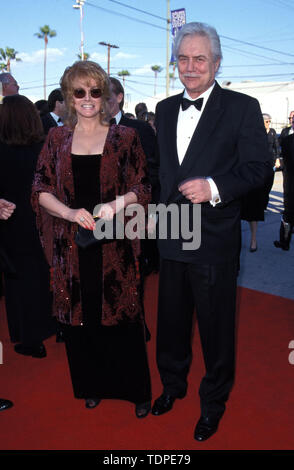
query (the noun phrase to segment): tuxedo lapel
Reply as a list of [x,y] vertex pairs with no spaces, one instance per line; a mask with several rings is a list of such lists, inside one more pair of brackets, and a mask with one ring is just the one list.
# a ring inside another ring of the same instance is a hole
[[168,112],[169,118],[167,119],[166,134],[165,138],[168,143],[168,149],[171,161],[172,168],[178,171],[179,167],[179,162],[177,150],[177,127],[178,115],[181,101],[183,94],[183,93],[177,95],[175,101]]
[[[207,102],[196,129],[195,130],[181,165],[179,166],[175,183],[175,185],[170,195],[169,200],[171,202],[179,199],[181,195],[178,191],[178,184],[186,178],[192,176],[197,176],[190,173],[193,166],[195,167],[195,160],[198,159],[200,164],[201,155],[206,144],[209,140],[218,124],[219,120],[223,114],[223,110],[221,106],[221,87],[216,83],[214,88]],[[173,141],[176,150],[177,146]],[[207,176],[199,174],[198,176]]]
[[223,113],[220,102],[221,92],[220,86],[216,83],[214,88],[207,102],[196,129],[195,130],[188,148],[179,171],[179,176],[189,174],[189,170],[194,163],[196,158],[201,158],[201,154],[206,144],[211,137],[215,129],[218,125],[218,122]]

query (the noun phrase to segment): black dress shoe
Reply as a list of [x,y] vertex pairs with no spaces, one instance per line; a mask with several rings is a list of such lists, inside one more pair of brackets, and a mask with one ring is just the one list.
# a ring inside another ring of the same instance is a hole
[[169,395],[163,393],[160,397],[156,399],[152,408],[152,414],[156,416],[158,416],[167,412],[171,410],[175,401],[176,397]]
[[201,416],[196,426],[194,434],[194,438],[198,441],[204,441],[211,437],[217,430],[220,419],[220,418],[209,417],[209,416],[205,417]]
[[96,407],[101,401],[101,399],[97,398],[89,398],[85,400],[85,404],[86,408],[91,409]]
[[14,346],[14,350],[18,353],[24,355],[31,356],[37,358],[43,358],[47,355],[45,347],[43,344],[36,346],[29,346],[19,343]]
[[138,418],[142,418],[146,417],[149,413],[151,409],[151,403],[149,402],[145,402],[147,403],[137,404],[136,403],[135,409],[135,413],[137,417]]
[[13,404],[10,400],[4,399],[0,399],[0,411],[2,411],[10,408],[14,405]]

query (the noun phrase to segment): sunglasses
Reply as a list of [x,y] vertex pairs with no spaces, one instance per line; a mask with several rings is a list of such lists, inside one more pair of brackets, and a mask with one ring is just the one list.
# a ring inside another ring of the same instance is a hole
[[[73,89],[73,96],[77,99],[81,99],[85,97],[86,95],[86,90],[83,89],[83,88]],[[90,93],[91,97],[95,99],[100,98],[102,94],[102,90],[98,88],[92,88],[90,91]]]
[[268,120],[265,120],[265,123],[270,123],[272,121]]

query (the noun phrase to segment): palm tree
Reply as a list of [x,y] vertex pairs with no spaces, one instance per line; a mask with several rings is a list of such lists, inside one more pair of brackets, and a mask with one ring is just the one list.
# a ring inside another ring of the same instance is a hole
[[[83,60],[88,60],[90,58],[90,54],[85,52],[83,54],[84,58]],[[77,55],[80,60],[82,60],[82,55],[80,52],[78,55],[77,53]]]
[[45,46],[44,49],[44,99],[46,99],[46,69],[47,57],[47,53],[48,37],[53,37],[57,34],[55,30],[51,30],[49,26],[47,25],[42,26],[44,27],[40,27],[39,32],[35,33],[36,36],[41,39],[44,39]]
[[5,70],[9,73],[11,72],[11,60],[21,61],[22,60],[15,55],[19,53],[14,49],[9,47],[6,47],[5,50],[2,48],[0,48],[0,59],[4,60],[6,62],[0,64],[0,68],[2,71]]
[[119,72],[118,71],[118,76],[121,76],[123,80],[123,86],[125,86],[125,78],[126,76],[130,76],[130,74],[128,70],[123,70]]
[[153,65],[152,67],[151,65],[151,70],[153,71],[155,75],[154,86],[154,96],[156,96],[156,90],[157,74],[160,73],[162,71],[162,67],[158,65]]

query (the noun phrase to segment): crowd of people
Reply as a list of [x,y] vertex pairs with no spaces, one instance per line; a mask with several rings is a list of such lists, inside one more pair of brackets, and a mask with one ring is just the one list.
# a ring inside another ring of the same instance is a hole
[[[0,110],[0,265],[9,333],[16,353],[43,359],[48,355],[43,341],[53,335],[65,344],[74,397],[84,399],[86,408],[95,408],[103,398],[123,399],[134,403],[136,417],[158,416],[171,411],[176,399],[184,398],[187,392],[187,378],[191,362],[191,337],[193,313],[196,309],[206,371],[199,388],[201,414],[194,431],[196,441],[207,440],[217,431],[234,381],[235,371],[235,330],[236,290],[240,249],[240,220],[248,220],[252,234],[250,252],[257,251],[256,233],[258,221],[263,220],[274,178],[274,171],[284,170],[284,209],[277,247],[288,251],[294,222],[293,199],[294,111],[290,117],[290,125],[278,136],[270,126],[271,116],[262,114],[257,100],[246,95],[222,89],[215,80],[223,57],[219,37],[214,28],[202,23],[188,23],[178,32],[174,47],[180,79],[185,91],[158,103],[155,113],[149,112],[145,103],[138,103],[134,114],[124,113],[124,89],[119,80],[109,76],[96,62],[79,60],[65,70],[58,89],[52,91],[47,99],[33,103],[19,92],[19,86],[10,73],[0,73],[3,98]],[[146,210],[151,202],[164,205],[177,204],[180,217],[188,207],[189,221],[193,218],[195,203],[201,207],[201,244],[197,250],[184,250],[182,235],[155,240],[119,238],[99,240],[93,236],[97,220],[113,221],[130,206],[138,204]],[[157,364],[163,387],[162,393],[152,405],[151,384],[147,347],[150,336],[144,310],[144,281],[149,272],[159,272],[157,336]],[[12,407],[12,401],[1,399],[0,410]],[[84,237],[84,246],[77,241]]]

